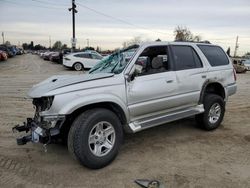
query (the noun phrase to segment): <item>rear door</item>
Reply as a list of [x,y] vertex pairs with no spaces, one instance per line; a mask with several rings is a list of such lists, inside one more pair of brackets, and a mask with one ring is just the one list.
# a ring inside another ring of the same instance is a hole
[[93,59],[90,53],[84,52],[86,53],[83,53],[79,54],[79,57],[81,57],[81,61],[82,63],[85,68],[91,68],[96,64],[96,60]]
[[174,65],[176,73],[178,88],[178,96],[180,103],[181,106],[193,106],[198,104],[201,89],[203,85],[207,78],[207,68],[202,62],[195,49],[195,47],[187,45],[171,45],[171,50],[173,58]]

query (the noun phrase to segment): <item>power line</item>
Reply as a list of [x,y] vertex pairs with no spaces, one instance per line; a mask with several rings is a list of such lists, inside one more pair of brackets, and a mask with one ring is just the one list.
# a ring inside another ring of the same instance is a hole
[[[31,6],[41,8],[53,9],[56,10],[54,9],[58,10],[60,10],[58,9],[62,10],[62,8],[55,7],[51,7],[38,5],[29,4],[28,6]],[[27,6],[27,4],[23,4],[19,2],[7,0],[1,0],[7,3],[10,3],[16,5],[20,5]]]
[[[68,7],[68,4],[67,4],[62,3],[64,4],[60,3],[61,4],[48,2],[47,1],[45,2],[46,1],[36,0],[32,0],[30,1],[37,2],[43,4],[54,5],[59,6],[66,8],[67,5]],[[63,5],[64,6],[62,6],[62,5]]]
[[93,8],[87,6],[80,3],[77,3],[77,5],[84,8],[96,13],[97,14],[101,15],[106,17],[117,21],[131,26],[139,28],[150,31],[156,33],[158,33],[163,35],[167,35],[169,34],[153,30],[149,28],[142,26],[137,25],[129,22],[120,18],[114,17],[112,16],[97,10]]

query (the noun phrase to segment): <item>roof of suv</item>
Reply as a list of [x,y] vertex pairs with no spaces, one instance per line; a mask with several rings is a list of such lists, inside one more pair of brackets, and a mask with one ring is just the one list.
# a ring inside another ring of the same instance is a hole
[[158,42],[160,41],[155,41],[153,42],[144,42],[139,45],[142,46],[148,46],[153,45],[151,46],[162,45],[176,45],[174,44],[183,45],[191,45],[189,46],[196,45],[205,45],[214,46],[218,46],[207,42],[187,42],[183,41],[167,42],[168,41],[164,42],[166,41],[160,42],[162,41]]

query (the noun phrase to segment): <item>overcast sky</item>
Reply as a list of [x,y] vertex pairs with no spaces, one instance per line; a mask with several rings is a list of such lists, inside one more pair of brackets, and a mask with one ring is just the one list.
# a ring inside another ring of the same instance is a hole
[[[103,49],[113,49],[122,46],[122,42],[132,39],[134,37],[139,36],[144,40],[154,40],[158,38],[165,41],[170,41],[174,40],[173,30],[178,25],[187,26],[193,34],[201,36],[203,40],[207,40],[220,45],[225,49],[230,46],[233,52],[236,38],[238,34],[240,43],[239,53],[242,54],[250,50],[250,0],[174,0],[88,0],[75,0],[77,5],[76,24],[76,29],[77,47],[85,47],[89,38],[90,46],[99,46]],[[33,40],[35,44],[39,43],[49,47],[49,36],[51,36],[52,44],[58,39],[70,46],[70,40],[72,36],[71,13],[66,9],[71,6],[71,0],[21,0],[0,0],[0,31],[5,33],[5,39],[14,44],[29,42]]]

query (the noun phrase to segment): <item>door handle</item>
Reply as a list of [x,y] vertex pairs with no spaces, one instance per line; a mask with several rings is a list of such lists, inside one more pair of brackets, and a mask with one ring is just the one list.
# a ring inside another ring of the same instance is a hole
[[166,83],[172,83],[174,81],[172,80],[166,80]]
[[208,77],[205,75],[200,76],[203,78],[204,78]]

